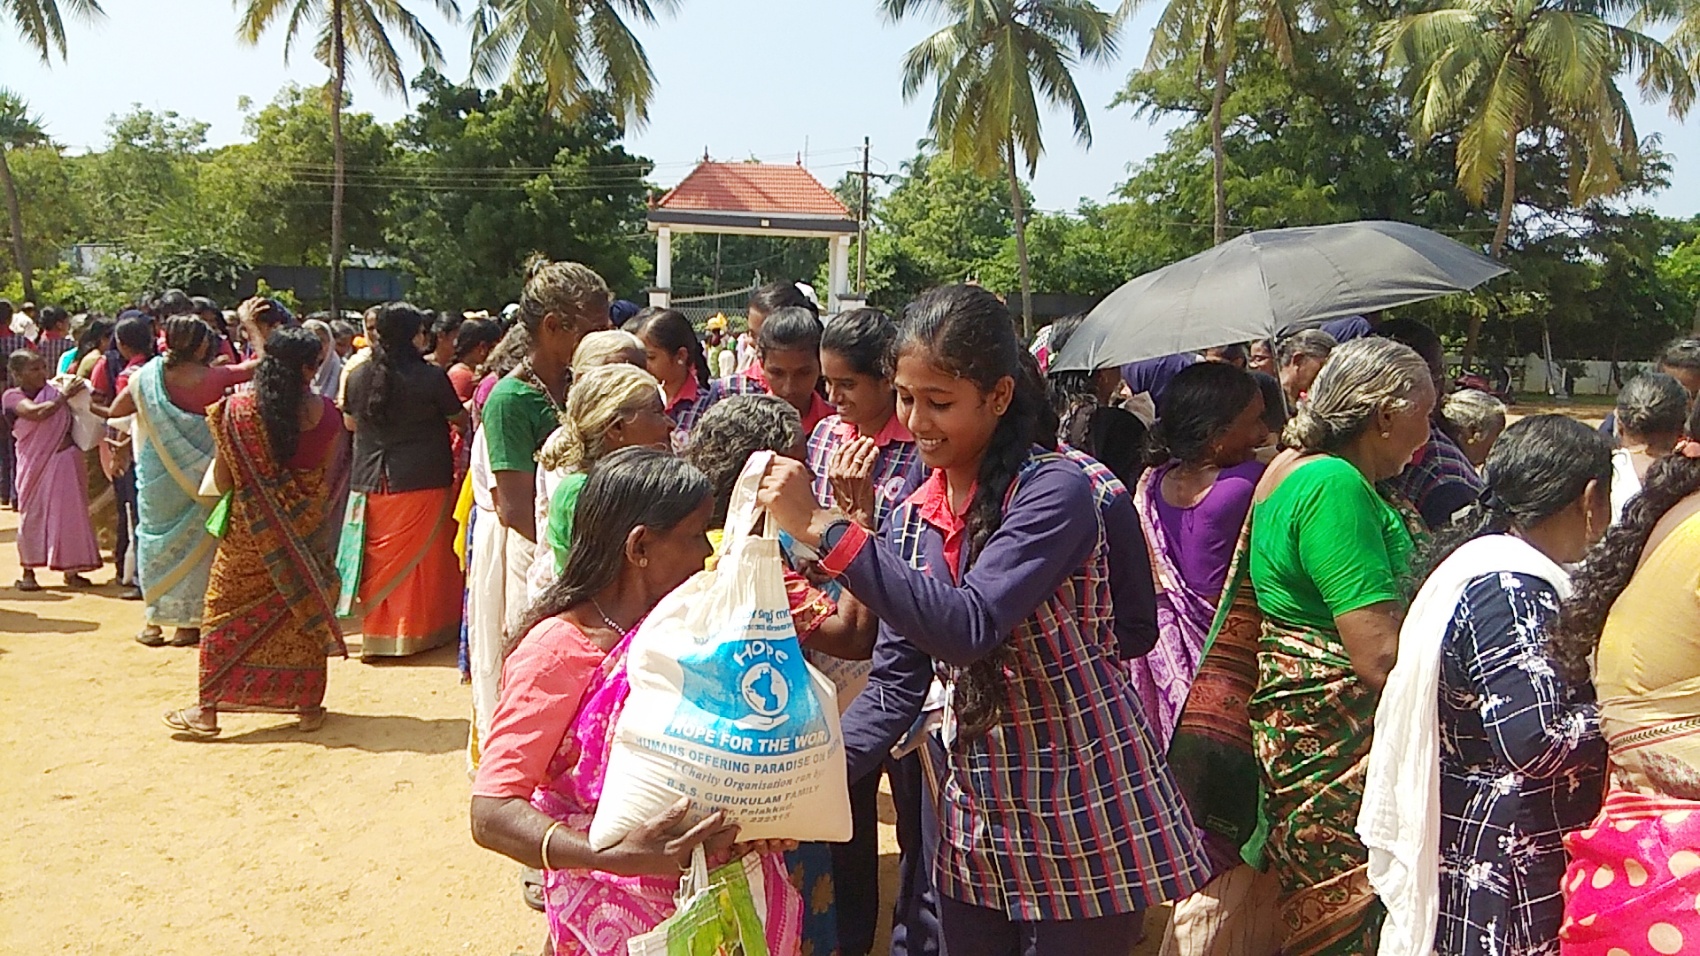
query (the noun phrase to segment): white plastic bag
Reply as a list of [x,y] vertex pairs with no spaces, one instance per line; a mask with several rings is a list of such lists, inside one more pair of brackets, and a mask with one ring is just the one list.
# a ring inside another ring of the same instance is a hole
[[[67,402],[72,414],[71,437],[78,448],[86,452],[97,447],[105,433],[107,422],[92,411],[90,390],[86,388],[68,398]],[[57,390],[63,393],[77,377],[67,374],[55,377],[51,382]]]
[[725,550],[714,570],[700,572],[660,601],[631,640],[627,661],[630,695],[616,724],[603,792],[589,835],[593,848],[605,849],[685,795],[692,799],[692,821],[721,808],[740,829],[740,840],[846,841],[852,833],[844,751],[833,684],[807,664],[791,620],[778,544],[771,523],[763,536],[750,535],[760,514],[754,496],[772,455],[766,452],[751,456],[733,491],[724,536]]

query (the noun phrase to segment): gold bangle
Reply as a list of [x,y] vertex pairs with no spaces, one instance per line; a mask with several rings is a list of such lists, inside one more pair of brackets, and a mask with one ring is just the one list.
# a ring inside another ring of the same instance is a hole
[[544,833],[540,847],[540,853],[542,865],[542,870],[546,871],[552,869],[549,857],[549,843],[556,829],[563,825],[563,821],[557,821],[551,823]]

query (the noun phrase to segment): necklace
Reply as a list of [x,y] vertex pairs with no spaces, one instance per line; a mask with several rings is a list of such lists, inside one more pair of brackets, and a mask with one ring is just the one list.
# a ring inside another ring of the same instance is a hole
[[590,602],[603,621],[607,626],[618,634],[624,635],[627,629],[622,627],[611,618],[602,608],[597,600],[592,598]]
[[521,379],[527,381],[545,395],[555,413],[560,414],[563,405],[555,397],[552,391],[546,386],[535,371],[529,358],[521,364]]

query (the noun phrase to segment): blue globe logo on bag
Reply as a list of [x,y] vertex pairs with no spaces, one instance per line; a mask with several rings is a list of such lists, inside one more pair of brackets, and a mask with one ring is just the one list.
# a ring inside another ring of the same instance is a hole
[[697,653],[678,658],[683,674],[681,699],[667,731],[669,735],[734,752],[756,755],[784,754],[823,743],[831,735],[812,688],[812,680],[787,612],[780,621],[770,611],[755,611],[741,629],[743,639],[710,638]]

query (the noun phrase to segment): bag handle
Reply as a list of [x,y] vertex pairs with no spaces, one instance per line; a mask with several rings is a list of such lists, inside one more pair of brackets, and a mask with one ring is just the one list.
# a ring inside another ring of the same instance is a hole
[[775,456],[773,452],[764,450],[753,453],[746,462],[731,492],[723,533],[720,552],[723,555],[738,547],[755,530],[757,519],[764,519],[763,537],[777,539],[777,529],[757,500],[760,484]]
[[704,846],[700,843],[693,848],[689,866],[682,872],[675,896],[675,905],[681,908],[695,896],[709,887],[709,874]]

